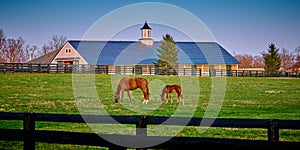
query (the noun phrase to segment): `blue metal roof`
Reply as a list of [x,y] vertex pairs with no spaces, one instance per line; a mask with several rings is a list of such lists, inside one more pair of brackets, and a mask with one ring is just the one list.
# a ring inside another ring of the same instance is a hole
[[[106,65],[125,65],[148,64],[152,64],[158,59],[157,54],[158,54],[156,49],[160,46],[160,42],[154,42],[152,46],[148,46],[141,43],[137,41],[68,41],[79,53],[89,64]],[[241,64],[221,46],[215,42],[177,42],[176,45],[180,50],[178,56],[178,60],[179,64],[237,64]]]

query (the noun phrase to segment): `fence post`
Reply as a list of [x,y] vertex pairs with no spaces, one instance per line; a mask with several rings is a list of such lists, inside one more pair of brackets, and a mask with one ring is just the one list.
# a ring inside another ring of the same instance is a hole
[[[147,129],[148,117],[144,115],[140,115],[142,116],[138,116],[136,124],[136,135],[139,136],[147,136]],[[138,148],[135,150],[146,150],[146,148]]]
[[64,66],[64,73],[67,73],[68,71],[68,65],[66,63]]
[[24,136],[24,145],[23,149],[26,150],[34,150],[35,148],[35,139],[34,135],[35,125],[35,113],[33,112],[29,113],[25,113],[24,115],[23,126],[23,130],[25,135]]
[[33,67],[31,63],[28,67],[28,68],[30,71],[28,72],[32,73],[33,71]]
[[4,75],[6,72],[6,63],[4,63]]
[[199,76],[202,76],[202,69],[199,69]]
[[41,65],[39,63],[37,66],[37,72],[40,73],[41,71]]
[[51,68],[49,63],[48,65],[47,63],[47,72],[50,73]]
[[105,73],[108,74],[109,72],[109,68],[107,64],[105,67]]
[[279,142],[279,133],[278,120],[274,119],[270,119],[272,120],[269,120],[268,133],[268,141],[273,142]]
[[147,136],[147,129],[148,117],[144,115],[140,115],[142,116],[139,116],[136,124],[136,135],[141,136]]
[[21,67],[21,72],[24,72],[24,67],[23,69],[24,64],[22,62]]
[[82,68],[82,73],[85,73],[85,65],[83,63]]
[[56,73],[59,73],[59,64],[56,64]]

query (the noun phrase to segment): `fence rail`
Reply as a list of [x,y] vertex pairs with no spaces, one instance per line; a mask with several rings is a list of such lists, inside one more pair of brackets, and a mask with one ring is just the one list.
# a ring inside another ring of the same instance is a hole
[[[9,141],[24,141],[24,149],[32,150],[35,149],[35,143],[38,142],[64,144],[88,145],[95,146],[107,147],[110,149],[145,148],[164,149],[175,149],[182,148],[186,149],[193,148],[196,146],[201,147],[210,146],[210,148],[217,148],[258,149],[274,148],[295,149],[300,147],[300,142],[284,142],[279,140],[279,129],[300,129],[300,120],[288,120],[266,119],[234,119],[212,118],[193,118],[177,117],[139,116],[118,116],[96,115],[57,114],[31,113],[22,113],[0,112],[0,120],[23,120],[23,129],[0,129],[0,140]],[[237,139],[215,138],[185,137],[173,137],[173,138],[162,136],[147,136],[147,125],[159,125],[196,126],[224,127],[239,128],[263,128],[268,130],[268,140],[241,140]],[[136,124],[136,135],[108,134],[85,133],[79,132],[54,131],[42,130],[36,130],[34,124],[39,121],[56,122],[85,123],[114,124]],[[105,139],[117,139],[124,143],[129,143],[136,142],[140,143],[155,142],[160,144],[148,147],[123,147],[109,142]],[[211,125],[204,123],[206,122],[212,122]]]
[[[130,75],[134,74],[151,75],[155,75],[159,74],[161,68],[150,65],[143,67],[139,65],[133,66],[119,66],[97,65],[81,65],[83,64],[78,65],[72,64],[74,65],[56,64],[39,64],[17,63],[0,63],[0,73],[24,72],[28,72],[33,73],[33,72],[42,73],[85,73],[108,74],[123,74]],[[180,76],[225,76],[248,77],[300,77],[300,72],[291,72],[273,71],[251,70],[236,70],[214,69],[211,70],[207,69],[185,68],[181,68],[177,70],[176,74]],[[168,74],[168,70],[166,70],[164,74]]]

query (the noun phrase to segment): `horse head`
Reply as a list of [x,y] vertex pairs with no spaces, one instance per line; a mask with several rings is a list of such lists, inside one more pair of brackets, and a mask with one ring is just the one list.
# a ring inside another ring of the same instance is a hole
[[120,98],[120,94],[116,93],[115,94],[114,98],[115,96],[115,103],[117,103]]
[[164,100],[165,95],[163,94],[161,94],[160,96],[161,98],[162,103]]

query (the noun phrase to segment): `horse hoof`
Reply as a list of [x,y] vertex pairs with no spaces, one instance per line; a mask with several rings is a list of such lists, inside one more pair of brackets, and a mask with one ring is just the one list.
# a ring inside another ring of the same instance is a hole
[[143,104],[147,104],[148,102],[148,100],[144,100],[143,103]]

